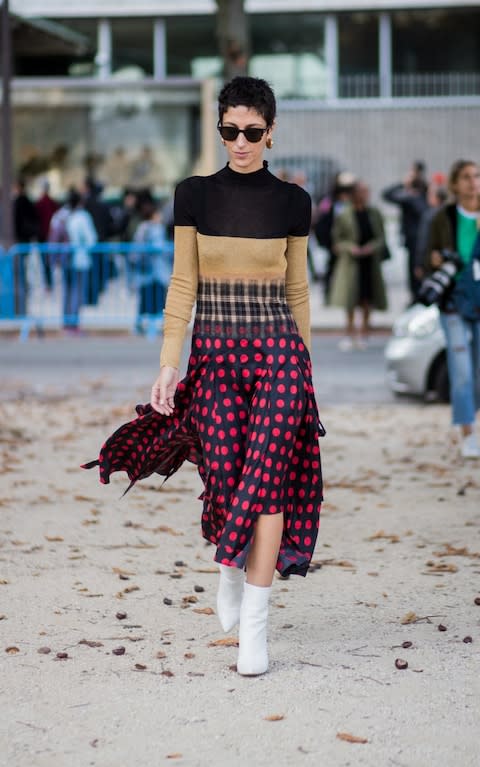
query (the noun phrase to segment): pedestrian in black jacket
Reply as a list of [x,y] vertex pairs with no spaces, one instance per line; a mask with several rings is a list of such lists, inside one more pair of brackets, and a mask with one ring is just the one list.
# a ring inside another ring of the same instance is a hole
[[[22,178],[15,183],[13,203],[14,236],[17,243],[22,244],[27,244],[38,239],[39,235],[39,220],[35,206],[27,195],[26,184]],[[16,253],[14,260],[14,268],[15,312],[18,317],[25,316],[27,309],[27,263],[28,253]]]
[[411,303],[415,302],[420,283],[416,275],[416,257],[418,230],[421,218],[428,206],[427,199],[427,192],[428,186],[425,175],[425,165],[421,162],[415,162],[403,182],[395,184],[383,190],[382,198],[400,207],[401,213],[401,230],[405,247],[408,254],[408,284],[411,296]]

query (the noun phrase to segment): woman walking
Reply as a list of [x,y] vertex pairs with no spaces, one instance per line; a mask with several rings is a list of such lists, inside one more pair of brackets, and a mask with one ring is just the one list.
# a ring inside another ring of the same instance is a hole
[[[100,457],[101,479],[106,482],[111,471],[127,470],[132,481],[156,471],[169,477],[186,458],[196,464],[204,484],[202,523],[203,536],[216,545],[215,561],[219,564],[218,615],[225,632],[240,622],[237,670],[242,675],[264,674],[268,667],[267,638],[268,603],[274,573],[306,575],[316,541],[322,497],[322,481],[318,437],[325,432],[318,418],[311,377],[307,247],[311,210],[310,196],[298,186],[281,181],[270,173],[263,159],[265,149],[272,147],[275,116],[275,96],[265,80],[237,76],[220,92],[218,129],[229,159],[226,167],[211,176],[188,178],[177,186],[175,198],[175,250],[173,275],[166,300],[164,334],[159,375],[152,388],[151,407],[140,407],[141,418],[123,427],[109,440]],[[195,300],[196,310],[191,350],[186,377],[179,383],[179,367],[183,340]],[[140,449],[124,448],[130,438]]]
[[480,458],[480,449],[475,432],[476,411],[480,408],[480,190],[480,170],[478,164],[469,160],[458,160],[451,168],[449,178],[449,190],[455,201],[446,205],[435,216],[431,225],[427,267],[428,271],[441,265],[443,260],[441,251],[445,249],[456,251],[460,256],[464,265],[453,290],[440,305],[440,317],[447,344],[447,359],[452,407],[452,422],[461,429],[461,455],[465,458]]
[[[363,183],[359,181],[354,184],[350,203],[335,220],[332,235],[333,246],[337,257],[333,276],[329,304],[344,307],[346,314],[346,334],[340,343],[340,350],[349,351],[355,346],[362,349],[366,347],[370,332],[370,309],[385,310],[387,306],[385,287],[381,267],[382,256],[385,249],[385,237],[382,216],[377,209],[369,205],[369,188]],[[362,323],[358,339],[355,329],[355,308],[361,308]]]

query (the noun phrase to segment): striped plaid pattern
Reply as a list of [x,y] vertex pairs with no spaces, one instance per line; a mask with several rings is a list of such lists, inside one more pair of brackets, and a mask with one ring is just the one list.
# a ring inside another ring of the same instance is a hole
[[284,279],[270,280],[261,280],[200,278],[198,286],[194,332],[218,336],[237,337],[247,336],[265,337],[298,332],[296,324],[286,301]]

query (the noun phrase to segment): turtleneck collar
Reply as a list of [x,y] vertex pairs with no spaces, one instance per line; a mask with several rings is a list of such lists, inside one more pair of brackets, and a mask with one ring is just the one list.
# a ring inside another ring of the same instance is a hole
[[256,171],[245,173],[238,172],[233,170],[227,162],[225,167],[216,174],[217,179],[223,183],[238,185],[261,185],[267,183],[271,176],[270,172],[268,170],[268,162],[264,160],[263,163],[263,167]]

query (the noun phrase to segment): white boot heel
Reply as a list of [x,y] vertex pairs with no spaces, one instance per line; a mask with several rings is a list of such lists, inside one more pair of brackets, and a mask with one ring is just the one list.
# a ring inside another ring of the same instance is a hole
[[217,595],[217,610],[218,618],[225,633],[229,631],[239,622],[240,614],[240,609],[243,595],[245,579],[245,571],[242,569],[219,564],[220,576],[219,585]]
[[237,670],[239,674],[247,676],[255,676],[265,673],[268,668],[267,635],[268,606],[271,587],[260,587],[245,583],[243,599],[240,612],[239,651],[237,665]]

